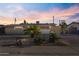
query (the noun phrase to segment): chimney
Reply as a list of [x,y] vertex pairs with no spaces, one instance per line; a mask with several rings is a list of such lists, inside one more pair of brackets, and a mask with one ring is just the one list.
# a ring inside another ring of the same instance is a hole
[[36,24],[39,24],[41,22],[37,21],[36,20]]
[[14,22],[14,24],[16,24],[16,20],[17,21],[15,17]]

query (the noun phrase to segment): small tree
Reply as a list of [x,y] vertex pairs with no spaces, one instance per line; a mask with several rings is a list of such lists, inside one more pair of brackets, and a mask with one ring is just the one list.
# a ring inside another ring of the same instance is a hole
[[66,32],[67,24],[64,22],[60,24],[61,28],[61,33],[64,34]]
[[30,34],[31,39],[32,38],[35,45],[39,45],[43,43],[44,40],[40,37],[41,33],[40,31],[40,27],[38,26],[32,25],[24,31],[29,34]]
[[35,37],[38,33],[39,35],[40,28],[38,26],[30,25],[32,26],[28,26],[30,27],[25,30],[25,34],[30,34],[32,38],[33,37]]

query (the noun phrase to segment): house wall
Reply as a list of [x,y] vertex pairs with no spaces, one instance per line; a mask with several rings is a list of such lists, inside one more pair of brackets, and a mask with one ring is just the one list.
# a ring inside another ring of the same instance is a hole
[[72,24],[67,27],[68,28],[73,27],[77,27],[78,30],[79,28],[79,24]]
[[8,34],[24,34],[24,32],[23,28],[15,27],[6,27],[5,29],[5,33]]
[[0,26],[0,35],[5,34],[5,27],[4,26]]
[[79,24],[75,24],[77,23],[73,24],[72,24],[67,27],[68,34],[69,33],[75,33],[73,34],[78,33],[79,33]]
[[51,29],[51,31],[56,32],[54,33],[60,34],[61,30],[61,27],[59,26],[52,26]]
[[[8,34],[24,34],[24,29],[25,29],[29,26],[31,25],[17,25],[19,26],[9,25],[11,26],[7,26],[5,29],[5,33]],[[55,26],[51,25],[51,29],[48,27],[50,27],[49,24],[44,24],[40,25],[40,24],[36,26],[39,26],[41,30],[39,31],[42,31],[44,33],[48,33],[49,31],[50,30],[56,33],[60,33],[61,31],[61,27],[59,26]],[[36,25],[36,24],[35,23],[35,25]]]

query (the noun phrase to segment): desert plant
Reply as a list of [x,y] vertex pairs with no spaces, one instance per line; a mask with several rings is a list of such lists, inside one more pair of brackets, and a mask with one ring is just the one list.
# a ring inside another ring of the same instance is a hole
[[40,31],[38,34],[34,36],[34,44],[37,45],[41,45],[43,43],[44,39],[40,37],[42,36],[39,35],[41,35]]
[[43,43],[43,39],[39,38],[35,38],[34,40],[34,44],[37,45],[41,45]]
[[54,43],[59,39],[61,38],[59,37],[58,36],[56,33],[51,33],[49,34],[49,38],[48,42],[50,43]]
[[38,34],[39,34],[39,32],[40,28],[38,26],[30,25],[32,26],[28,26],[30,27],[24,30],[25,32],[25,34],[30,34],[30,35],[32,38]]
[[60,24],[61,28],[61,32],[62,34],[66,33],[67,24],[64,22]]

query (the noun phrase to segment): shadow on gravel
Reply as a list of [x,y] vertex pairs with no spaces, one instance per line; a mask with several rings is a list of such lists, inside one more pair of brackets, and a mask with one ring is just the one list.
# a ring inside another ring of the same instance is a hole
[[22,48],[28,47],[32,47],[32,45],[26,45],[18,46],[15,44],[7,44],[5,45],[1,45],[1,47],[11,47]]

